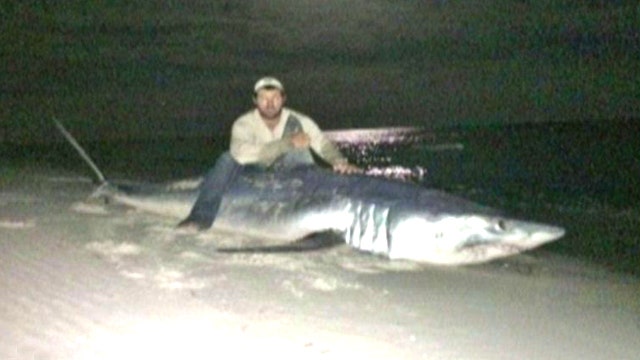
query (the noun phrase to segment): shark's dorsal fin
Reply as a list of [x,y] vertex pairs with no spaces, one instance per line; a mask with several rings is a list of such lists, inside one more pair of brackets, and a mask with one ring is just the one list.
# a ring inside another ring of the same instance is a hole
[[[311,165],[315,164],[313,157],[309,149],[293,149],[288,151],[275,161],[270,167],[274,169],[284,169],[296,167],[303,165]],[[286,121],[285,127],[283,131],[283,137],[290,136],[295,133],[304,131],[300,121],[294,114],[290,114]]]
[[290,150],[274,161],[274,163],[269,166],[269,169],[280,170],[284,169],[288,169],[301,166],[308,166],[315,165],[314,159],[309,150],[305,149],[297,149],[295,150]]

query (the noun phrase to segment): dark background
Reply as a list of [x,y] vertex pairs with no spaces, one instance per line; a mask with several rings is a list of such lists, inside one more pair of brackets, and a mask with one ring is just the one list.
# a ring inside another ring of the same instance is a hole
[[637,1],[514,0],[422,1],[321,0],[221,1],[215,0],[119,1],[7,1],[0,5],[0,92],[0,142],[23,143],[62,141],[48,120],[55,115],[83,140],[173,138],[226,134],[234,118],[251,106],[251,87],[258,77],[268,74],[279,77],[288,89],[290,106],[309,114],[325,129],[400,126],[439,127],[453,125],[479,125],[521,122],[596,121],[639,118],[640,7]]

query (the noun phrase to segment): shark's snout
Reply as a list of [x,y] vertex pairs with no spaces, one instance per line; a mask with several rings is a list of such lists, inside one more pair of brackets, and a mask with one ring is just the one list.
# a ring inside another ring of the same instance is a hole
[[566,232],[564,228],[552,225],[521,221],[517,221],[513,220],[513,226],[523,232],[523,240],[520,241],[531,248],[536,247],[548,242],[561,238]]

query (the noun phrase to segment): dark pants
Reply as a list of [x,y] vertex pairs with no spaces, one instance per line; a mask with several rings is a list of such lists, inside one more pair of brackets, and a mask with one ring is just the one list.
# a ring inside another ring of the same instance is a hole
[[[211,227],[218,212],[222,197],[229,187],[235,180],[243,166],[234,160],[228,151],[220,156],[212,169],[206,174],[200,187],[200,193],[188,217],[179,224],[179,226],[194,224],[200,229],[206,229]],[[285,154],[277,163],[287,163],[310,164],[314,163],[310,152],[304,148],[297,150],[292,150]],[[295,116],[291,115],[288,119],[282,136],[286,136],[302,130],[301,124]]]
[[231,183],[232,183],[243,166],[233,159],[229,152],[224,152],[217,160],[215,165],[205,176],[200,186],[200,193],[188,217],[180,223],[180,225],[191,224],[195,224],[198,228],[203,229],[211,227],[218,211],[222,197]]

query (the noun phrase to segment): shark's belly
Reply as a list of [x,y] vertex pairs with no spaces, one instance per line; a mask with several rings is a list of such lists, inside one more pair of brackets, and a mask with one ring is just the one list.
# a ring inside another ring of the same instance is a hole
[[337,233],[352,247],[365,251],[387,255],[390,248],[389,219],[390,209],[388,205],[337,195],[331,197],[308,195],[301,197],[283,197],[276,200],[273,196],[267,197],[229,196],[224,198],[214,226],[219,229],[229,230],[271,239],[288,240],[296,240],[312,234],[330,231]]
[[353,216],[350,211],[348,199],[333,199],[309,197],[296,198],[296,197],[276,199],[272,197],[266,197],[254,196],[225,196],[222,202],[214,224],[216,228],[251,234],[271,239],[296,240],[315,233],[330,231],[342,233],[352,221]]

